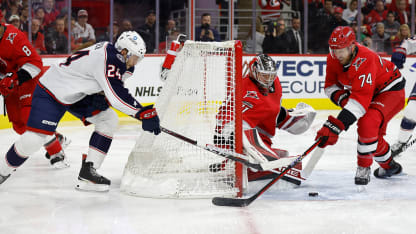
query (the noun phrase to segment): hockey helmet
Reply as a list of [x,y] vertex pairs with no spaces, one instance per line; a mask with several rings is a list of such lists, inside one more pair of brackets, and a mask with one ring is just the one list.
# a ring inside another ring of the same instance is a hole
[[355,34],[352,28],[348,26],[337,26],[339,27],[335,28],[330,37],[328,42],[330,49],[341,49],[352,45],[356,40]]
[[274,82],[277,77],[277,71],[275,62],[271,57],[266,54],[261,54],[259,55],[258,55],[251,61],[249,65],[250,73],[251,78],[255,79],[259,84],[265,88],[268,88],[272,86]]
[[139,60],[139,61],[143,58],[145,53],[146,53],[146,47],[145,43],[142,38],[137,32],[131,31],[124,31],[119,37],[115,43],[115,48],[120,52],[124,49],[128,50],[127,56],[129,57],[133,55],[134,55],[138,56]]

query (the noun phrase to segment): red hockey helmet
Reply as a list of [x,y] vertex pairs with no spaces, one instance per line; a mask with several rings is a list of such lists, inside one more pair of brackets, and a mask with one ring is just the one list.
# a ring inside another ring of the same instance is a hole
[[356,40],[355,34],[352,28],[348,26],[337,26],[339,27],[335,28],[331,35],[329,39],[329,45],[330,49],[341,49],[347,47],[348,47],[353,44]]

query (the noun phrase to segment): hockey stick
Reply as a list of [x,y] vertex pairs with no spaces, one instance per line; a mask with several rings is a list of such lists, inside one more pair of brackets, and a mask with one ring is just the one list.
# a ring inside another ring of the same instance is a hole
[[303,153],[302,155],[298,156],[296,160],[294,161],[283,170],[280,174],[276,174],[276,177],[274,178],[256,193],[250,197],[248,198],[235,198],[219,197],[215,197],[211,200],[214,205],[221,206],[245,207],[249,205],[255,200],[262,194],[266,191],[275,183],[279,180],[292,168],[302,161],[304,157],[305,157],[321,142],[318,140]]
[[302,174],[305,179],[309,178],[317,163],[320,159],[322,156],[324,152],[324,148],[318,147],[312,154],[310,157],[308,162],[305,167],[302,171],[303,172]]
[[416,138],[413,139],[403,146],[403,147],[396,151],[392,151],[391,156],[394,157],[398,156],[399,154],[403,152],[408,148],[413,145],[416,141]]
[[249,162],[246,155],[245,155],[222,149],[210,144],[203,145],[198,143],[197,141],[184,136],[180,134],[165,128],[161,126],[161,131],[172,136],[191,144],[195,146],[205,150],[226,158],[243,164],[251,168],[261,171],[271,171],[277,174],[279,172],[272,170],[276,168],[284,167],[292,163],[297,158],[284,158],[270,162],[266,163],[253,163]]

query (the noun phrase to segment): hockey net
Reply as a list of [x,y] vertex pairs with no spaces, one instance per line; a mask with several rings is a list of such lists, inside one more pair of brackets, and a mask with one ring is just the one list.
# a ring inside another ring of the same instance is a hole
[[[201,42],[187,41],[177,57],[174,63],[155,106],[161,120],[161,126],[204,144],[214,144],[214,135],[220,136],[215,132],[220,106],[224,117],[232,120],[231,125],[234,132],[234,141],[217,143],[216,146],[236,152],[242,153],[241,132],[242,127],[241,112],[241,93],[242,51],[241,42],[237,41],[217,42]],[[162,132],[157,137],[144,131],[139,138],[128,159],[122,179],[121,190],[129,194],[143,197],[166,198],[207,198],[215,196],[241,196],[243,179],[241,165],[228,161],[224,162],[224,158],[173,137]]]

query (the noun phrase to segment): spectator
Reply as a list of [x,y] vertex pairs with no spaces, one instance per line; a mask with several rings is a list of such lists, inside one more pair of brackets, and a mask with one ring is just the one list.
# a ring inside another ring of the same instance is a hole
[[45,24],[44,19],[45,15],[45,11],[43,7],[39,7],[35,10],[34,14],[35,12],[34,18],[38,19],[40,22],[41,23],[40,30],[40,31],[44,32],[43,31],[46,25]]
[[287,46],[289,44],[289,40],[286,33],[285,32],[285,24],[284,19],[280,18],[275,22],[271,22],[265,34],[265,38],[263,42],[263,53],[288,53]]
[[[113,34],[114,35],[110,36],[110,25],[109,25],[107,30],[104,34],[99,37],[98,41],[106,41],[115,42],[120,34],[120,29],[119,25],[117,21],[113,21]],[[111,38],[113,39],[110,39]]]
[[308,46],[313,52],[325,54],[329,52],[328,48],[328,40],[327,40],[332,32],[333,28],[332,24],[334,20],[334,9],[332,4],[332,0],[325,0],[324,7],[318,10],[316,17],[310,24],[310,39],[308,40],[309,44]]
[[343,19],[342,17],[343,9],[340,7],[335,7],[334,12],[333,23],[332,27],[335,28],[339,26],[348,26],[348,22]]
[[125,31],[133,31],[133,27],[131,21],[127,19],[124,19],[122,22],[121,27],[120,34]]
[[65,22],[64,18],[57,18],[55,22],[55,27],[47,34],[45,39],[46,47],[48,54],[67,54],[68,52],[68,39],[66,34],[65,33],[65,26],[66,22]]
[[377,0],[375,4],[375,9],[373,9],[365,18],[365,22],[371,27],[373,27],[377,24],[375,23],[381,22],[386,19],[386,17],[388,12],[389,11],[385,10],[385,6],[383,0]]
[[[45,43],[45,39],[43,34],[39,31],[40,29],[40,22],[39,20],[34,18],[33,20],[32,18],[32,27],[31,25],[32,33],[32,44],[33,46],[36,50],[38,54],[45,54],[46,52]],[[24,31],[25,35],[28,36],[28,32]]]
[[21,11],[20,21],[21,25],[20,27],[21,31],[28,31],[28,20],[29,14],[28,5],[26,5],[28,4],[24,5]]
[[[174,30],[176,30],[176,23],[173,19],[169,19],[167,22],[165,28],[164,26],[164,30],[161,30],[159,41],[160,42],[166,41],[167,39]],[[159,52],[160,54],[160,51]]]
[[44,25],[48,27],[53,22],[54,22],[58,15],[60,14],[58,10],[56,9],[55,8],[55,0],[43,0],[43,4],[45,12],[44,21]]
[[196,41],[220,41],[220,37],[218,31],[215,29],[211,27],[211,15],[208,13],[204,13],[201,17],[201,26],[200,26],[195,29]]
[[348,8],[343,11],[342,17],[349,25],[353,21],[357,14],[358,1],[356,0],[351,0],[348,6]]
[[6,22],[6,16],[5,18],[6,12],[6,8],[2,6],[0,8],[1,13],[0,11],[0,23]]
[[301,26],[300,19],[296,17],[295,17],[293,18],[292,19],[292,27],[291,29],[287,31],[287,35],[289,43],[287,52],[293,54],[302,54],[303,52],[302,47],[303,49],[303,40],[304,42],[303,36],[303,32],[301,32]]
[[20,17],[17,15],[11,15],[8,21],[9,21],[9,23],[16,27],[18,29],[20,29]]
[[402,40],[406,39],[410,37],[410,30],[408,25],[406,24],[402,24],[399,29],[398,33],[395,35],[390,37],[390,46],[393,50],[396,47],[398,47],[402,41]]
[[176,40],[180,34],[179,30],[175,29],[174,28],[171,32],[171,33],[166,39],[159,43],[158,49],[158,53],[165,54],[169,48],[172,41]]
[[253,49],[252,31],[251,27],[248,33],[246,46],[245,48],[246,52],[251,53],[261,54],[263,53],[263,49],[262,46],[265,36],[263,24],[263,21],[260,15],[256,19],[256,31],[255,40],[256,40],[255,44],[255,48]]
[[19,10],[18,3],[16,2],[10,2],[8,9],[6,12],[6,18],[10,18],[10,16],[14,15],[18,15],[19,17]]
[[382,22],[378,22],[376,25],[376,31],[372,36],[371,38],[373,42],[373,46],[372,49],[377,52],[385,52],[389,50],[388,48],[389,44],[388,41],[390,37],[390,35],[386,33],[385,32],[384,24]]
[[397,3],[397,15],[398,19],[397,19],[401,25],[404,24],[408,24],[410,19],[410,15],[408,11],[406,9],[407,5],[406,0],[398,0]]
[[395,20],[395,16],[394,12],[390,11],[387,14],[385,22],[384,20],[385,32],[389,34],[391,36],[396,35],[399,30],[400,26],[400,24],[399,22]]
[[367,47],[369,48],[373,48],[373,43],[371,38],[367,36],[362,40],[362,44]]
[[155,27],[156,19],[155,12],[151,9],[150,11],[146,13],[145,24],[139,27],[137,31],[142,37],[146,45],[146,53],[154,53],[155,49]]
[[96,42],[95,33],[94,29],[91,25],[87,23],[88,19],[88,12],[84,9],[82,9],[78,11],[78,20],[75,24],[75,28],[73,29],[73,33],[77,50],[79,50],[88,47],[92,45]]

